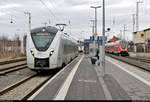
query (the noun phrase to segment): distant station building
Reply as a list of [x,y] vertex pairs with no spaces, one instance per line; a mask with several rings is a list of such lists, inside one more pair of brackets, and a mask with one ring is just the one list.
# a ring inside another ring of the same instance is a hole
[[84,48],[85,54],[89,54],[90,52],[91,47],[92,48],[93,41],[89,39],[85,39],[84,42]]
[[84,42],[82,41],[78,41],[78,50],[81,54],[84,50]]
[[133,39],[135,46],[134,47],[134,51],[137,52],[150,52],[150,28],[140,31],[138,31],[133,33]]
[[[94,43],[93,45],[94,40],[95,40],[93,36],[91,36],[90,39],[85,39],[84,42],[84,48],[85,54],[88,54],[93,55],[94,51],[93,49],[94,47]],[[98,36],[96,40],[96,49],[97,51],[99,47],[102,43],[102,37],[100,36]]]

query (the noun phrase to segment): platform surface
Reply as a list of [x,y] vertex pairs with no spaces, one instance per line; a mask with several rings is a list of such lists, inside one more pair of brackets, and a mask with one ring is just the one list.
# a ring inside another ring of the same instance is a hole
[[[126,64],[118,61],[109,57],[106,57],[106,72],[105,77],[102,77],[102,71],[101,66],[93,65],[91,64],[90,57],[85,55],[78,57],[61,71],[37,92],[32,96],[28,99],[31,100],[150,100],[150,81],[149,73],[145,73],[141,71],[140,71],[132,66]],[[145,75],[142,74],[144,73]]]

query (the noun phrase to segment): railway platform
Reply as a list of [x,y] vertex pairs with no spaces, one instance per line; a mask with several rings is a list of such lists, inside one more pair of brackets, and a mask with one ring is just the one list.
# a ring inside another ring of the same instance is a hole
[[59,72],[43,86],[27,100],[150,100],[150,73],[141,71],[133,66],[124,63],[114,59],[106,56],[106,72],[105,77],[102,77],[101,67],[96,65],[92,65],[90,59],[90,57],[86,55],[83,55],[78,57],[68,65]]

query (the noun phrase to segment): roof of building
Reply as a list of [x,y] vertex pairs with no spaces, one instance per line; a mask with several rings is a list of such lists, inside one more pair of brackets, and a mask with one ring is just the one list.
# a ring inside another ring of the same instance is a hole
[[150,28],[148,28],[143,31],[145,31],[150,30]]
[[150,30],[150,28],[145,29],[140,31],[133,32],[133,33],[142,32],[146,32],[144,31]]
[[118,37],[114,36],[112,36],[114,37],[107,42],[114,42],[120,40]]

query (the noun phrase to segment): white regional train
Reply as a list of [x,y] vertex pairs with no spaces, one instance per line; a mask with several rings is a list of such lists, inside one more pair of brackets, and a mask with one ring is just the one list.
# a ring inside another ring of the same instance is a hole
[[77,41],[72,38],[62,31],[61,31],[55,27],[49,26],[48,27],[44,27],[36,28],[32,30],[31,29],[31,34],[27,36],[27,45],[26,50],[27,60],[27,64],[30,69],[36,71],[48,70],[53,69],[60,68],[67,64],[76,57],[78,56],[78,52]]

